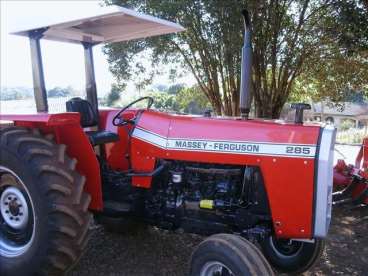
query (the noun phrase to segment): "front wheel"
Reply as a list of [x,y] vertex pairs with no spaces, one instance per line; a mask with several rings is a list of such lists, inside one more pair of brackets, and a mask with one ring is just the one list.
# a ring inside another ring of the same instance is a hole
[[197,276],[254,276],[259,275],[270,276],[274,275],[271,267],[258,249],[248,241],[238,236],[230,234],[217,234],[208,238],[201,243],[199,245],[192,255],[191,260],[190,276]]
[[296,241],[284,239],[277,239],[272,235],[261,242],[262,250],[265,256],[274,268],[279,272],[284,273],[288,273],[297,274],[302,273],[310,269],[316,262],[321,256],[324,250],[325,244],[323,240],[317,239],[313,242],[308,242]]

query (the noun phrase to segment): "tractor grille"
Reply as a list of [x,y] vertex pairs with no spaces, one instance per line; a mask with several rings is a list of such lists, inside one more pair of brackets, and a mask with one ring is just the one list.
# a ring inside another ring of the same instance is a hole
[[322,129],[321,138],[319,148],[318,159],[317,180],[315,202],[315,206],[314,237],[323,238],[327,236],[327,235],[331,220],[332,202],[333,169],[334,151],[335,138],[336,134],[336,130],[333,127],[327,126]]

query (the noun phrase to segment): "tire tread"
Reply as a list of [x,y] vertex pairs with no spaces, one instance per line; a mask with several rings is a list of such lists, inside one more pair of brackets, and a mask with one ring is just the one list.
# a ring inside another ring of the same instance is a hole
[[38,177],[40,184],[40,192],[44,199],[49,205],[48,209],[47,230],[52,238],[47,245],[47,254],[42,257],[42,266],[35,271],[34,274],[41,275],[46,275],[63,274],[72,267],[82,254],[88,241],[89,233],[89,228],[92,218],[88,210],[91,199],[90,195],[84,192],[85,178],[76,171],[77,160],[73,158],[69,158],[66,153],[66,146],[62,144],[55,144],[53,134],[43,136],[39,129],[29,129],[21,127],[11,127],[0,129],[0,147],[5,148],[25,163],[27,167],[32,168],[32,174]]

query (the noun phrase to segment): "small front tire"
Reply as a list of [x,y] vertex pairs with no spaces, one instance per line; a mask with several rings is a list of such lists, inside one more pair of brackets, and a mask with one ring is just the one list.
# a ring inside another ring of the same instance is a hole
[[208,238],[201,243],[199,245],[193,253],[191,259],[190,276],[208,276],[223,275],[244,276],[253,275],[251,276],[262,275],[268,276],[274,274],[271,267],[258,249],[248,241],[238,236],[230,234],[217,234]]

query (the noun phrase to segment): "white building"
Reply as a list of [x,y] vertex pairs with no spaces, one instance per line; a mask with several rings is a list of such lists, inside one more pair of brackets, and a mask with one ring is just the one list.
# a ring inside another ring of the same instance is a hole
[[[329,105],[325,102],[311,103],[311,110],[306,110],[304,113],[304,121],[309,121],[332,122],[338,129],[343,121],[349,120],[356,128],[367,127],[368,125],[368,103],[361,104],[346,102],[342,103],[336,107],[335,105]],[[290,109],[290,107],[285,108],[283,113],[288,120],[293,120],[295,115],[295,111]]]

